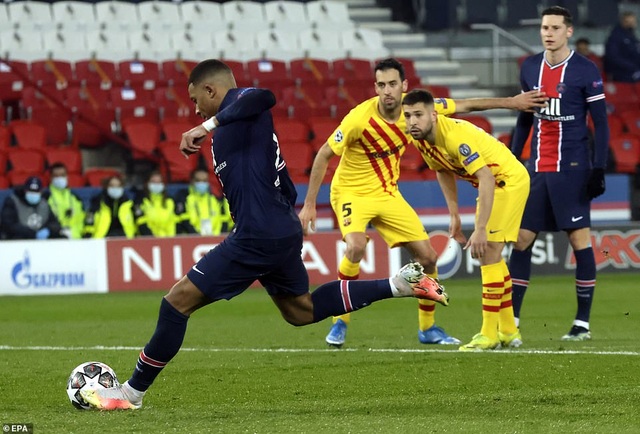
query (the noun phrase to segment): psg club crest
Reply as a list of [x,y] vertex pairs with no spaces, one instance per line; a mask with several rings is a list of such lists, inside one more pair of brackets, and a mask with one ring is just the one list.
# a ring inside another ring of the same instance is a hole
[[561,82],[559,83],[558,83],[556,87],[556,91],[560,94],[564,93],[565,92],[567,87],[565,83]]

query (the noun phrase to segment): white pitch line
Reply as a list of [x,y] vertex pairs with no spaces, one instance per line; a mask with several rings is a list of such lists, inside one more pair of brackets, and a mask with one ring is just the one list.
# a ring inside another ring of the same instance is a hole
[[[325,349],[281,348],[202,348],[184,347],[179,350],[185,352],[243,352],[266,353],[300,353],[349,352],[358,352],[403,353],[461,353],[452,348],[451,350],[433,348],[429,349],[380,349],[372,348],[366,349],[350,348],[337,350],[329,348]],[[531,349],[515,349],[513,350],[502,350],[483,352],[481,354],[506,354],[515,355],[522,354],[545,355],[603,355],[626,356],[640,356],[640,352],[634,351],[611,351],[589,350],[553,350]],[[122,346],[79,346],[75,347],[63,346],[22,346],[0,345],[0,351],[122,351],[140,351],[142,347]]]

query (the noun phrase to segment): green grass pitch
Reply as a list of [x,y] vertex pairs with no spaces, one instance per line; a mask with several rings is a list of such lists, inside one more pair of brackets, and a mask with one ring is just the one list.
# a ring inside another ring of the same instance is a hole
[[[516,350],[477,354],[459,353],[453,347],[420,345],[417,341],[417,312],[415,299],[385,300],[354,314],[345,349],[329,350],[323,342],[331,321],[297,329],[285,323],[263,290],[250,290],[230,302],[219,302],[197,312],[190,321],[183,348],[150,389],[142,409],[135,411],[101,412],[75,410],[68,401],[64,387],[72,367],[94,359],[111,365],[123,382],[129,377],[139,352],[154,330],[161,293],[130,293],[95,295],[17,297],[0,297],[0,423],[33,423],[35,433],[512,433],[640,433],[640,332],[640,274],[599,274],[591,324],[593,340],[588,342],[563,342],[558,338],[569,330],[576,306],[572,275],[533,278],[525,302],[522,323],[524,346]],[[479,330],[481,321],[479,280],[446,280],[451,306],[437,308],[437,322],[465,342]]]

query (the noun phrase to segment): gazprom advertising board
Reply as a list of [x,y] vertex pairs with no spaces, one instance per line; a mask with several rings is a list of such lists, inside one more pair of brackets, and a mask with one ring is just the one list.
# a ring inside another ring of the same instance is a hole
[[0,252],[0,295],[68,294],[72,293],[107,292],[105,240],[49,240],[45,241],[2,241]]

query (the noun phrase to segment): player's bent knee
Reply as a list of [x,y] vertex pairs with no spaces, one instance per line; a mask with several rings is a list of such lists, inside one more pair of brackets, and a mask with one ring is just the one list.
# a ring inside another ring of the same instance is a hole
[[210,302],[202,292],[185,276],[175,284],[164,298],[177,310],[185,315],[189,315],[199,308],[209,303]]

